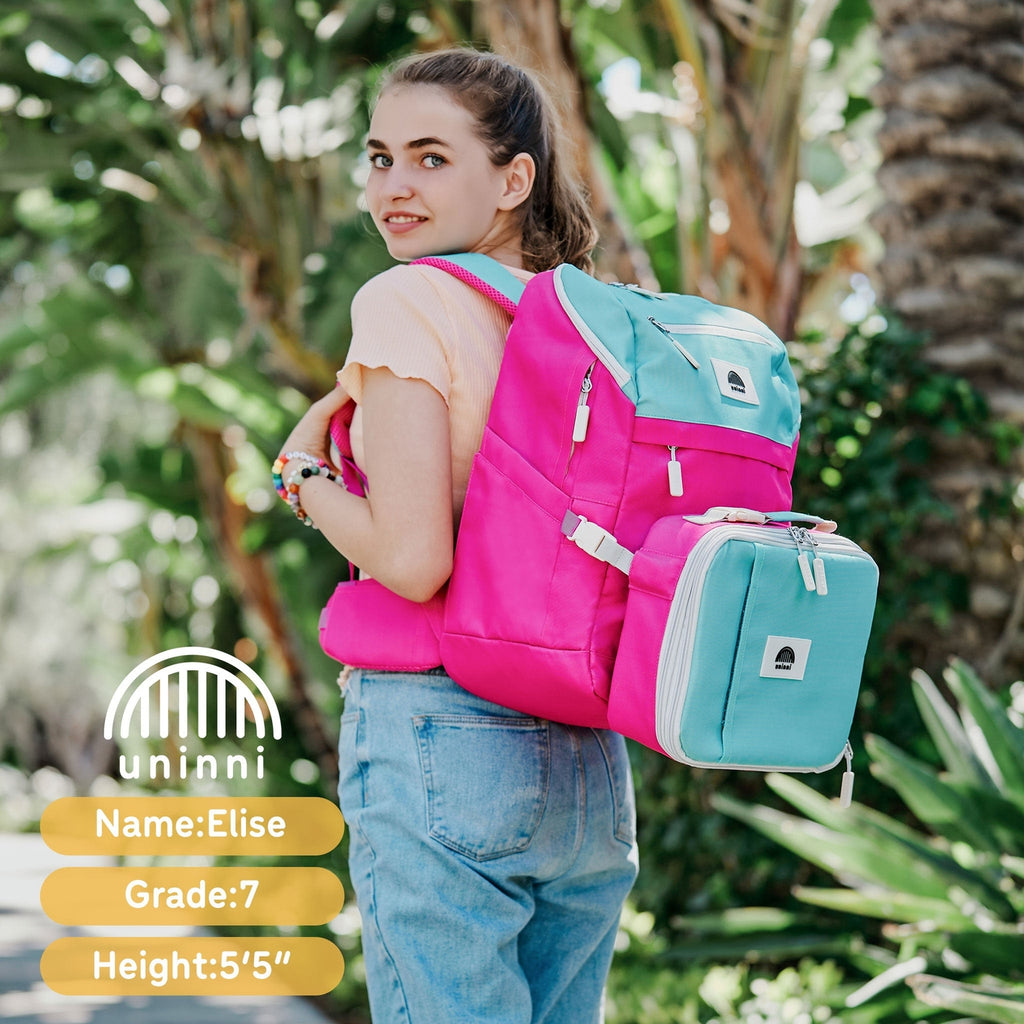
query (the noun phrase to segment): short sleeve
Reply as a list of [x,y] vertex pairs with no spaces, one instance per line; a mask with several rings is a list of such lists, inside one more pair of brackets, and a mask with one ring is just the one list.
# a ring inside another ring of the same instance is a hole
[[346,361],[337,379],[357,403],[361,401],[363,369],[386,368],[399,377],[425,380],[449,403],[452,384],[452,370],[445,344],[445,327],[452,320],[443,297],[418,267],[399,265],[375,276],[357,292],[352,305],[353,336]]

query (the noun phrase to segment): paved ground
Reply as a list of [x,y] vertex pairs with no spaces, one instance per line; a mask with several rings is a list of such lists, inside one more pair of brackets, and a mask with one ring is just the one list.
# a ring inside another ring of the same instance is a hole
[[[69,997],[52,992],[42,982],[39,971],[40,956],[49,943],[62,936],[88,933],[86,929],[65,927],[51,922],[42,912],[39,901],[40,886],[47,873],[60,867],[106,863],[98,858],[66,858],[49,850],[38,835],[15,835],[0,833],[0,1023],[5,1024],[196,1024],[229,1024],[233,1021],[244,1021],[248,1024],[324,1024],[329,1020],[304,999],[277,997]],[[146,934],[146,929],[106,928],[95,930],[107,934]]]

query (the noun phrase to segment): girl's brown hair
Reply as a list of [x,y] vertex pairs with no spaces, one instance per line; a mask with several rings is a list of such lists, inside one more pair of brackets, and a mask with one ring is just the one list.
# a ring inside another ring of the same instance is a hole
[[536,166],[536,177],[531,195],[517,208],[522,227],[524,267],[536,273],[566,262],[592,273],[590,253],[597,241],[597,230],[581,185],[570,172],[557,141],[562,137],[551,102],[542,88],[529,73],[494,54],[459,48],[412,56],[397,63],[383,81],[378,94],[404,86],[431,85],[445,89],[453,100],[469,111],[476,123],[477,134],[488,148],[494,166],[505,167],[519,152],[532,156]]

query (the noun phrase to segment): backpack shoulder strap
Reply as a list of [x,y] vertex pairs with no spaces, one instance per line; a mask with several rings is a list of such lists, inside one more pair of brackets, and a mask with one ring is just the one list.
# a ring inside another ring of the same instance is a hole
[[513,316],[526,286],[504,266],[492,258],[480,253],[462,253],[453,255],[425,257],[412,262],[418,264],[429,265],[448,272],[495,302]]

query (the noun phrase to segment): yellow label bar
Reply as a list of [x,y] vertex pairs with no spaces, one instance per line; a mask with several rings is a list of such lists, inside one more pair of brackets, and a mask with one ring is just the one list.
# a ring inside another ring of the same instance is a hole
[[44,810],[39,828],[48,847],[65,855],[152,855],[175,856],[225,855],[315,855],[329,852],[340,842],[344,827],[340,810],[325,798],[291,797],[216,798],[160,797],[65,797],[52,802]]
[[260,868],[238,867],[104,867],[70,868],[54,870],[44,881],[41,892],[42,908],[51,919],[65,925],[311,925],[327,923],[341,910],[345,892],[339,880],[327,869],[308,867],[282,867]]
[[110,938],[91,936],[57,939],[44,950],[41,960],[41,976],[49,988],[63,995],[320,995],[332,990],[343,976],[344,962],[340,950],[328,940],[317,937],[274,938],[270,937],[178,937]]

